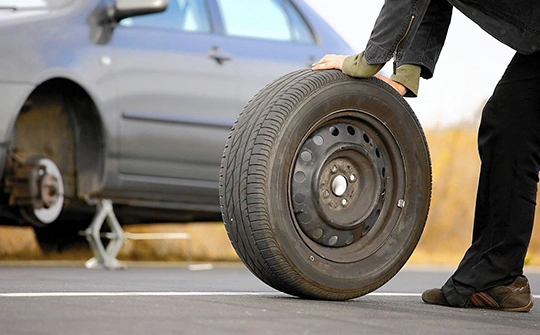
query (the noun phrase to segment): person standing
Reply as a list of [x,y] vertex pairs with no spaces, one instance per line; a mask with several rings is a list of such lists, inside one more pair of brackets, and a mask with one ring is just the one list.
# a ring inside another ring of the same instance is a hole
[[[386,0],[378,17],[365,50],[357,55],[326,55],[312,66],[312,70],[338,69],[353,77],[365,78],[375,76],[385,81],[406,97],[417,97],[420,78],[428,79],[432,77],[450,25],[453,7],[458,9],[496,39],[514,49],[516,53],[484,108],[478,134],[478,145],[481,164],[474,219],[472,242],[455,272],[441,288],[428,289],[421,295],[425,303],[454,307],[471,307],[490,308],[511,311],[528,311],[534,306],[528,280],[523,274],[524,262],[532,232],[540,167],[540,77],[540,22],[540,3],[533,0]],[[379,73],[385,63],[394,58],[394,72],[388,79]]]

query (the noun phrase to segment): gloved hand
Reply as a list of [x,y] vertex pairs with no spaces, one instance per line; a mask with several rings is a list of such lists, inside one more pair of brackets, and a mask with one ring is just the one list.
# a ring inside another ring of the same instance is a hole
[[326,55],[320,60],[312,65],[312,70],[338,69],[344,71],[342,72],[353,77],[365,78],[372,77],[381,70],[384,64],[373,64],[375,65],[368,64],[364,56],[364,52],[360,53],[361,54],[351,56],[330,54]]
[[404,64],[398,67],[395,74],[388,78],[378,72],[383,68],[384,64],[369,64],[366,59],[363,52],[359,54],[350,56],[330,54],[326,55],[320,60],[312,65],[312,70],[339,69],[345,74],[353,77],[364,78],[375,76],[389,84],[403,96],[412,97],[416,97],[419,89],[419,82],[421,70],[421,66],[410,64]]
[[390,80],[403,86],[407,90],[402,95],[409,97],[417,97],[419,89],[419,84],[421,73],[421,66],[416,65],[412,64],[403,64],[396,69],[396,73],[390,76]]

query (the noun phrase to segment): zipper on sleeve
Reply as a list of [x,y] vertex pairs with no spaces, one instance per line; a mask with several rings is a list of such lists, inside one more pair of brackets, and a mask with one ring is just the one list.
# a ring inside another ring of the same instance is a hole
[[396,74],[396,67],[397,69],[396,60],[397,52],[400,45],[402,43],[409,33],[412,27],[415,17],[413,14],[410,19],[409,23],[406,30],[404,34],[398,42],[395,47],[393,55],[394,59],[393,66],[393,73]]

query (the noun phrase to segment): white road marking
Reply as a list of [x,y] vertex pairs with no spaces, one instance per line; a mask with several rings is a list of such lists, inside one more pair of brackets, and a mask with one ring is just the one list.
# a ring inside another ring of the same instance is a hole
[[[0,298],[25,298],[48,297],[118,297],[141,296],[185,296],[189,297],[206,296],[267,296],[286,295],[279,292],[20,292],[18,293],[0,293]],[[420,297],[422,293],[403,293],[381,292],[374,292],[366,295],[367,296],[394,297]],[[534,299],[540,299],[540,295],[534,295]]]
[[276,293],[250,292],[23,292],[19,293],[0,293],[0,297],[96,297],[105,296],[103,297],[112,296],[253,296],[276,295]]

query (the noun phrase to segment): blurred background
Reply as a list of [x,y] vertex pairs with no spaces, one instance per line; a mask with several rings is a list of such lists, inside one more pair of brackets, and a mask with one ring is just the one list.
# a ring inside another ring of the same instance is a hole
[[[408,100],[418,116],[425,130],[430,148],[433,168],[433,193],[430,213],[423,236],[409,263],[418,264],[446,264],[457,265],[470,242],[479,164],[476,146],[476,136],[481,110],[514,53],[511,49],[499,43],[455,10],[446,44],[436,69],[434,79],[421,82],[419,98]],[[383,1],[332,0],[305,0],[316,10],[359,52],[363,50]],[[128,232],[189,232],[193,238],[193,259],[197,261],[238,261],[221,222],[177,224],[127,225],[123,228]],[[36,243],[32,228],[0,226],[0,260],[85,260],[92,256],[86,245],[63,252],[43,253]],[[186,259],[187,244],[180,240],[150,240],[146,241],[127,241],[117,257],[122,260],[149,261],[182,261]],[[540,265],[540,229],[537,224],[526,261],[528,265]],[[540,217],[537,212],[537,222]]]

